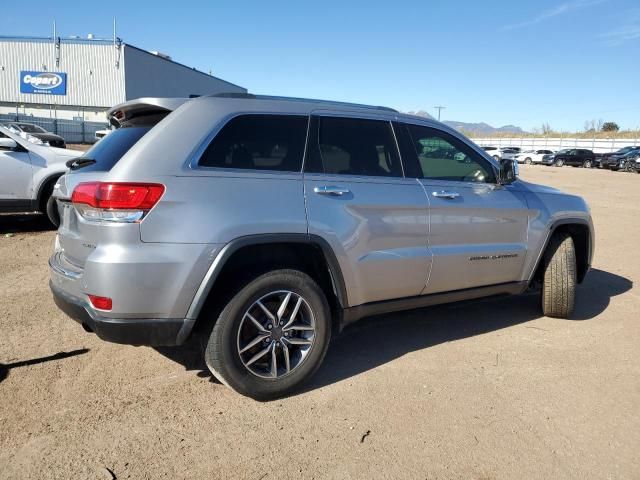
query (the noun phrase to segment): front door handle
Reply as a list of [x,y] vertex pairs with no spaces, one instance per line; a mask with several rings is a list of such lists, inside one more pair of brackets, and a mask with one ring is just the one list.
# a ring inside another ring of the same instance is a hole
[[312,190],[317,194],[333,196],[342,196],[350,193],[350,190],[344,188],[333,186],[317,186]]
[[459,198],[460,194],[456,192],[448,191],[443,191],[445,190],[441,191],[436,191],[432,192],[432,196],[439,198],[454,199]]

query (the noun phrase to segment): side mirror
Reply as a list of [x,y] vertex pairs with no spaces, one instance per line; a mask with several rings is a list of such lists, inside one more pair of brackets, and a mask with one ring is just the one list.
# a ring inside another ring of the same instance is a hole
[[500,162],[499,183],[503,185],[507,185],[512,183],[516,180],[519,173],[519,169],[517,161],[510,159],[502,159]]
[[18,146],[17,142],[10,138],[0,138],[0,150],[12,150],[10,151],[16,150]]

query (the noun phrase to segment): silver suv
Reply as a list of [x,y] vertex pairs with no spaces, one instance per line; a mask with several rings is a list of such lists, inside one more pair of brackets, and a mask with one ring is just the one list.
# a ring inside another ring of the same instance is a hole
[[179,345],[195,334],[207,339],[203,357],[214,376],[238,392],[261,400],[285,395],[318,370],[332,338],[347,324],[365,316],[496,295],[519,294],[529,288],[539,288],[543,314],[558,317],[571,316],[576,284],[585,279],[595,247],[590,211],[582,198],[519,180],[513,161],[498,163],[480,148],[444,124],[385,108],[309,100],[239,95],[221,95],[194,99],[139,99],[116,106],[108,112],[115,129],[72,165],[55,190],[61,222],[50,265],[53,296],[61,310],[106,341],[139,345]]

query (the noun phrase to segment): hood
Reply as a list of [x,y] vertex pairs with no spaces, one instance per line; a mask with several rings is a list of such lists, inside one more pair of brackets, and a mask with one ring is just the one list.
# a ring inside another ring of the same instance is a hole
[[522,190],[534,193],[557,194],[565,194],[565,192],[549,186],[545,185],[531,183],[520,180],[519,179],[518,184]]

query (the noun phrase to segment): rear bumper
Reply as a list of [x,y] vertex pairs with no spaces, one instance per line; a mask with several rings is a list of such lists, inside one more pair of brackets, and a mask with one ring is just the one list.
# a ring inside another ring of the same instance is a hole
[[193,320],[183,319],[164,319],[136,318],[118,319],[101,317],[87,302],[68,294],[56,287],[50,281],[50,287],[53,294],[54,301],[61,310],[71,318],[82,325],[87,331],[95,333],[101,340],[122,344],[158,346],[170,346],[182,344],[191,329]]

